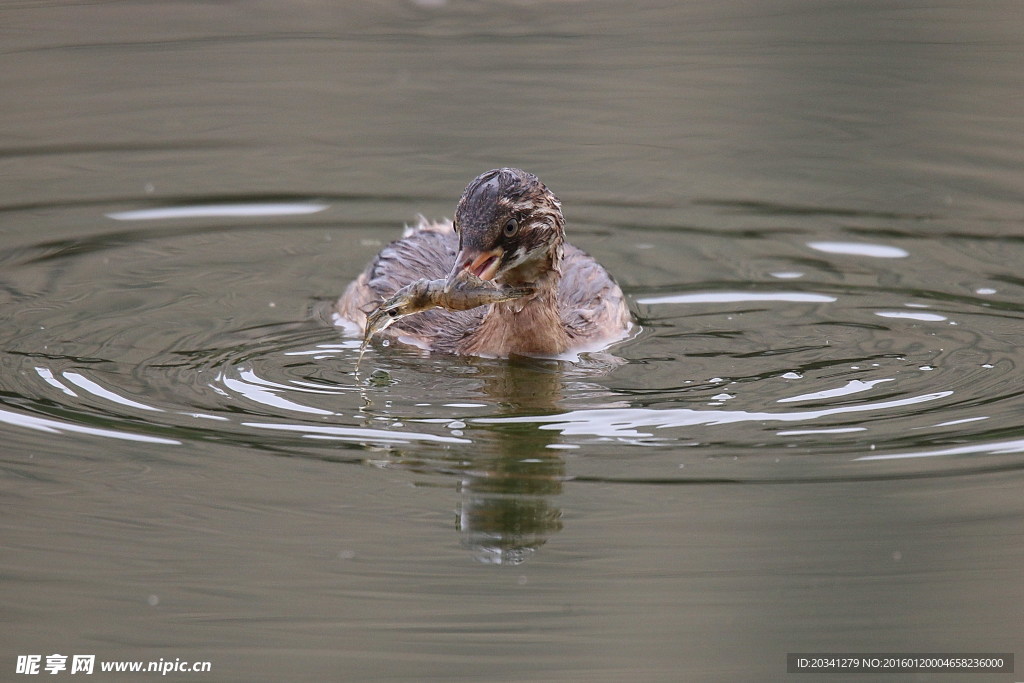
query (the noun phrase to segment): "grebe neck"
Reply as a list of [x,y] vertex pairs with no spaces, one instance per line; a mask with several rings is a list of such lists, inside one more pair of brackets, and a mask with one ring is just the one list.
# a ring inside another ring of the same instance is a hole
[[466,337],[466,352],[487,356],[507,355],[511,353],[523,355],[555,355],[563,353],[570,347],[570,338],[565,330],[559,313],[557,291],[560,275],[557,269],[551,269],[533,285],[538,289],[533,295],[516,300],[492,304],[476,329]]

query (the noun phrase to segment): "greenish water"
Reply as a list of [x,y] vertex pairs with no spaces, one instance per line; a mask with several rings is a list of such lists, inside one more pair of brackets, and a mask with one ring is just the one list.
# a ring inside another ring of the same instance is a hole
[[[573,2],[181,5],[127,2],[108,4],[13,3],[1,8],[4,114],[0,121],[0,463],[3,642],[0,678],[14,677],[18,655],[95,654],[98,660],[210,660],[212,673],[168,675],[176,680],[782,680],[788,652],[1024,652],[1024,495],[1022,208],[1024,133],[1024,17],[1016,4],[711,3],[665,7]],[[500,164],[531,169],[563,200],[571,242],[595,255],[623,285],[642,331],[633,339],[577,362],[464,359],[377,346],[354,374],[358,345],[329,324],[329,305],[368,260],[418,215],[449,217],[466,181]]]

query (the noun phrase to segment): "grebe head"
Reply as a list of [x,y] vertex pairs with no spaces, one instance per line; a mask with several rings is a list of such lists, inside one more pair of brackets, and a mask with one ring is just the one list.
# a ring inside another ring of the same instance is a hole
[[537,282],[544,275],[558,276],[564,238],[564,220],[559,201],[535,175],[518,169],[502,168],[485,172],[469,184],[458,203],[454,220],[455,229],[458,233],[460,250],[448,279],[456,279],[466,271],[480,279],[515,285]]

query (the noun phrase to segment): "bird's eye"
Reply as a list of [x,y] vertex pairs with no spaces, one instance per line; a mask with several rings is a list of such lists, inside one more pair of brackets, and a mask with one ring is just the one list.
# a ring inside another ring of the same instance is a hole
[[399,313],[399,309],[397,308],[391,308],[386,311],[387,314],[391,317],[397,317]]
[[515,235],[518,231],[519,227],[518,221],[515,219],[511,219],[504,225],[503,232],[506,237],[511,237]]

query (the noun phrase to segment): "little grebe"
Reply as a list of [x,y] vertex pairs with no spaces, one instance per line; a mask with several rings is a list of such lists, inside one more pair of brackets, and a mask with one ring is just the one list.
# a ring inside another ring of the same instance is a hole
[[367,329],[367,316],[387,298],[416,280],[446,278],[448,282],[474,277],[529,294],[468,310],[435,308],[402,318],[387,329],[384,337],[431,351],[502,358],[511,354],[549,356],[602,348],[627,336],[632,322],[622,291],[601,265],[586,253],[566,243],[560,202],[535,175],[518,169],[504,168],[485,172],[469,184],[458,203],[453,223],[421,223],[384,249],[348,287],[336,304],[340,323],[354,325],[362,334]]

